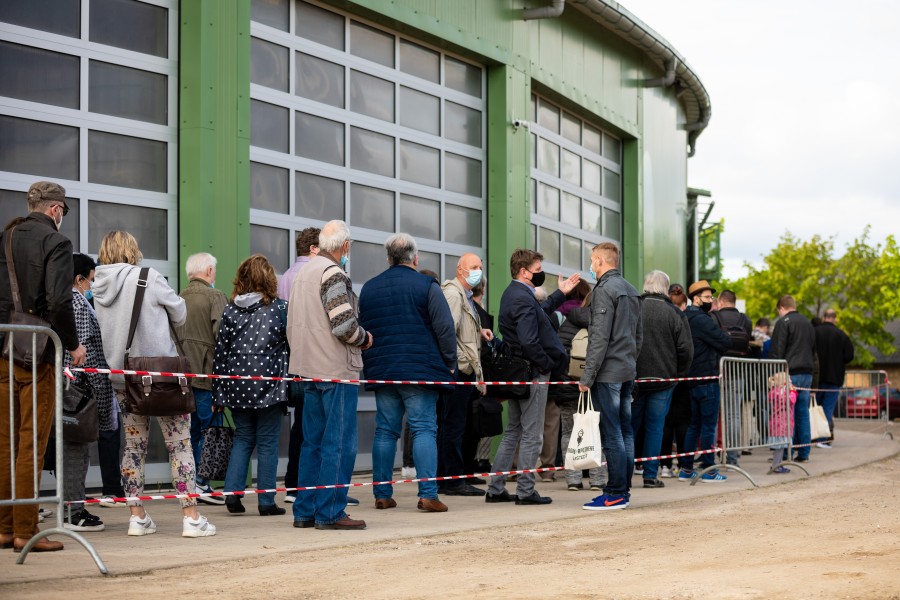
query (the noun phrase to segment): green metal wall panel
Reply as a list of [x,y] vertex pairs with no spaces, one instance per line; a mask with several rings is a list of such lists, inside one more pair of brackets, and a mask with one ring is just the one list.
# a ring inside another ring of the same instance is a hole
[[187,282],[183,268],[184,260],[191,254],[202,251],[210,252],[218,257],[218,285],[227,292],[237,266],[249,253],[249,121],[250,0],[182,0],[180,16],[179,127],[179,241],[180,286],[184,287]]

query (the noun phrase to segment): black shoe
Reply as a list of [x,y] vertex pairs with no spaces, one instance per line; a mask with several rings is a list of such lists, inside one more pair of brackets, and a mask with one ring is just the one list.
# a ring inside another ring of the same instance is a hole
[[485,479],[478,477],[470,477],[465,481],[471,485],[484,485],[488,483]]
[[529,496],[525,498],[516,497],[515,504],[518,505],[542,505],[549,504],[552,502],[552,498],[540,496],[536,491]]
[[348,495],[347,498],[346,502],[348,506],[358,506],[360,503],[359,499],[353,498]]
[[234,496],[227,496],[226,499],[226,507],[229,513],[234,514],[242,514],[246,512],[246,510],[241,501],[240,497]]
[[258,506],[258,511],[261,516],[275,516],[284,515],[287,511],[283,508],[273,504],[269,506]]
[[643,488],[661,488],[665,487],[665,483],[657,479],[643,479]]
[[793,460],[794,463],[807,463],[809,462],[809,458],[803,458],[795,457]]
[[752,451],[750,450],[742,450],[741,453],[741,455],[746,456],[752,455]]
[[493,503],[512,502],[514,501],[518,503],[518,501],[515,496],[510,495],[505,489],[499,494],[493,494],[489,492],[486,492],[485,497],[485,503]]
[[449,486],[439,489],[440,493],[450,496],[484,496],[486,492],[467,483],[461,484],[463,485]]
[[307,521],[303,520],[293,520],[293,527],[298,528],[311,528],[315,526],[315,521],[311,520]]

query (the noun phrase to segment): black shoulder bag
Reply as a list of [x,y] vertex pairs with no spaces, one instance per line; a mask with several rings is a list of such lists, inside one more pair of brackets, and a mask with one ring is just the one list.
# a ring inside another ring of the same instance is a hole
[[[8,340],[3,344],[1,357],[7,360],[12,360],[17,366],[31,370],[35,362],[40,362],[45,353],[49,339],[48,335],[35,333],[31,336],[21,333],[17,336],[12,332],[7,332],[7,336],[12,337],[12,357],[10,357],[10,345]],[[5,248],[5,254],[12,294],[13,308],[9,315],[9,324],[31,326],[50,327],[50,323],[43,319],[22,310],[19,288],[15,271],[12,247],[12,237],[15,227],[8,232]]]

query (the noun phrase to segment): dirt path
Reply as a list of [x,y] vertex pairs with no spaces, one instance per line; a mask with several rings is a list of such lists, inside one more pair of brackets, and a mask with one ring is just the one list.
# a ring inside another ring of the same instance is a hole
[[644,508],[573,516],[569,519],[531,525],[384,542],[226,562],[212,568],[208,566],[163,570],[145,574],[102,578],[94,574],[84,578],[0,587],[0,597],[21,599],[118,597],[165,598],[198,594],[212,598],[440,598],[667,598],[674,599],[817,598],[900,598],[900,456],[885,461],[831,475],[774,486]]

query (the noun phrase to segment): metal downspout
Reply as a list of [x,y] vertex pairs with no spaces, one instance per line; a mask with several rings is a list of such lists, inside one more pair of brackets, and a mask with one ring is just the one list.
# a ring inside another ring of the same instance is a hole
[[668,87],[674,84],[676,80],[676,69],[678,62],[674,56],[666,62],[666,72],[663,78],[645,79],[644,87]]
[[710,114],[701,108],[701,117],[696,123],[685,124],[684,129],[689,132],[688,134],[688,158],[693,157],[696,149],[696,142],[697,138],[708,125],[710,120]]
[[565,5],[565,0],[552,0],[551,5],[538,8],[523,9],[523,21],[559,17],[563,12]]

